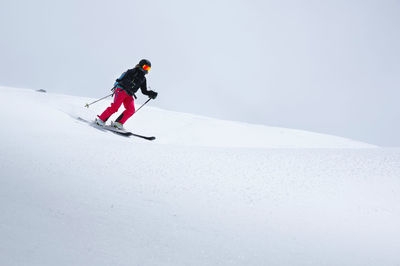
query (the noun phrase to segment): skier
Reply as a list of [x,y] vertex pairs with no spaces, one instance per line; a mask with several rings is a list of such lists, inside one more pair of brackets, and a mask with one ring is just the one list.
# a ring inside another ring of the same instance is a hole
[[123,125],[135,112],[134,101],[133,97],[137,98],[135,94],[140,87],[142,93],[152,99],[156,98],[158,94],[157,92],[151,90],[147,90],[147,84],[145,75],[147,74],[151,67],[150,61],[146,59],[142,59],[133,69],[129,69],[121,75],[121,77],[117,79],[113,89],[115,89],[114,94],[114,100],[111,104],[102,114],[98,116],[95,121],[97,125],[104,126],[109,117],[116,112],[117,112],[122,103],[124,104],[125,110],[116,120],[117,121],[111,123],[111,125],[119,129],[123,129]]

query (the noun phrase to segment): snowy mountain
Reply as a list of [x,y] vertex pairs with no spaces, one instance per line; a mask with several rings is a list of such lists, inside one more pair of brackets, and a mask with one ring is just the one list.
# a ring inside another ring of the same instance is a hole
[[310,132],[227,121],[163,110],[149,106],[144,107],[127,122],[126,127],[136,133],[157,136],[153,142],[135,138],[125,138],[109,132],[99,130],[79,121],[77,117],[92,119],[109,104],[110,98],[87,109],[82,106],[93,99],[0,87],[2,126],[0,135],[0,265],[355,265],[400,265],[400,229],[400,149],[382,148],[348,139]]

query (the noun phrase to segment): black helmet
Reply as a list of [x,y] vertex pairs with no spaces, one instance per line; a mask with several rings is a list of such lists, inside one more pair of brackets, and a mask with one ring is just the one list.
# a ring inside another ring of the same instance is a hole
[[146,59],[142,59],[141,61],[140,59],[139,65],[141,66],[146,65],[150,67],[151,67],[151,62],[150,61]]
[[140,65],[141,70],[142,68],[145,73],[146,74],[147,74],[151,67],[151,63],[150,61],[146,59],[141,59],[138,65],[139,67]]

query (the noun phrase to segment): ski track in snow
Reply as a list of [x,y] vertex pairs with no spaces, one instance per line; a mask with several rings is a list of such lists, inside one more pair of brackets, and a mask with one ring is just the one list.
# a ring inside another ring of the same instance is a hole
[[[18,89],[0,88],[1,100],[0,111],[7,114],[0,135],[0,214],[0,265],[399,265],[400,233],[400,149],[378,148],[358,142],[330,136],[299,131],[256,126],[170,112],[154,108],[143,109],[127,124],[135,133],[157,135],[157,140],[153,142],[132,138],[123,138],[112,133],[98,130],[73,118],[80,116],[89,119],[108,105],[108,101],[88,110],[82,107],[89,99],[62,95],[44,94]],[[220,146],[207,135],[201,140],[202,127],[196,124],[197,119],[206,128],[242,128],[241,133],[255,131],[252,136],[271,130],[275,143],[269,143],[267,138],[262,140],[261,147],[256,147],[254,140],[239,142],[235,133]],[[24,128],[13,131],[4,129],[17,121]],[[196,132],[194,141],[179,135],[180,130],[185,134]],[[304,148],[313,137],[316,141],[311,150]],[[276,132],[284,132],[280,143]],[[345,148],[325,148],[335,146]]]

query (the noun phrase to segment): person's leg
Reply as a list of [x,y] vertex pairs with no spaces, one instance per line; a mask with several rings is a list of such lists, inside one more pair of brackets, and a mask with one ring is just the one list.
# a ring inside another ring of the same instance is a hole
[[134,100],[132,96],[129,96],[124,99],[123,103],[126,110],[117,118],[115,122],[119,122],[119,123],[123,124],[135,113]]
[[128,96],[126,92],[120,88],[116,88],[118,89],[115,91],[114,101],[111,104],[102,114],[97,117],[103,121],[107,121],[107,120],[110,116],[116,112],[117,112],[121,105],[124,101],[127,96]]

